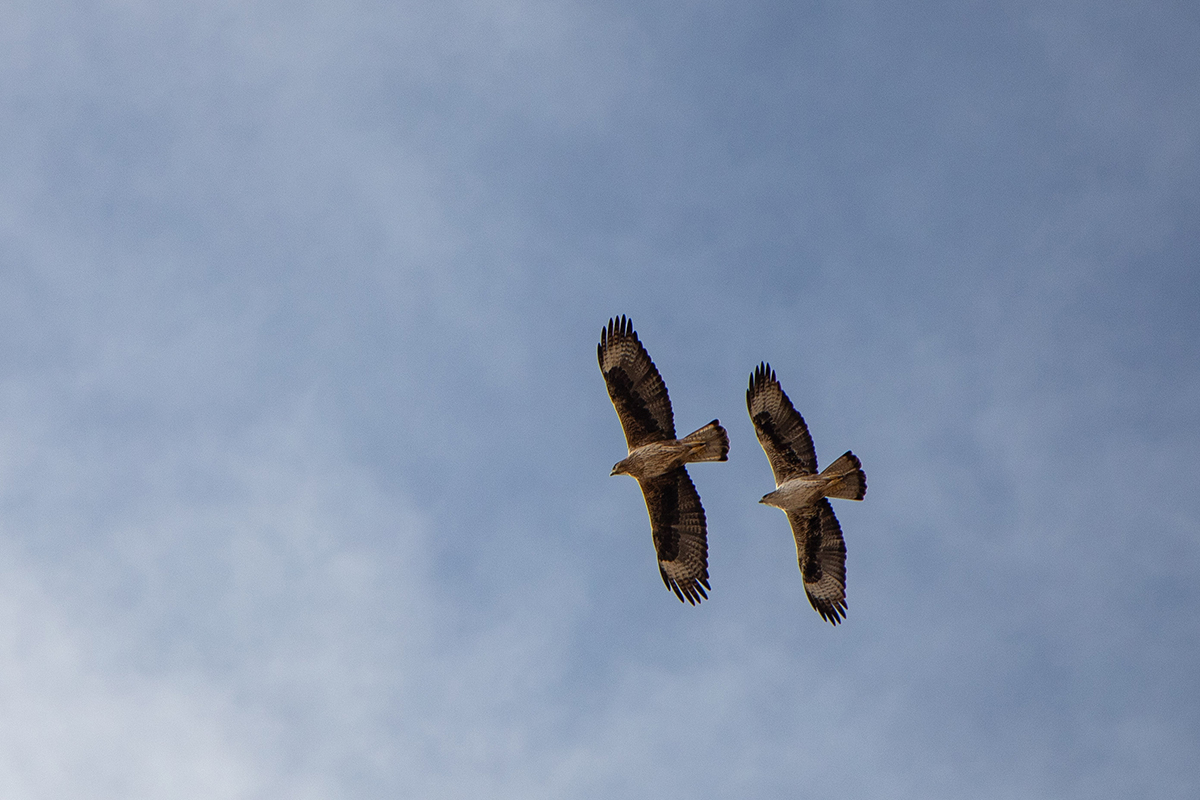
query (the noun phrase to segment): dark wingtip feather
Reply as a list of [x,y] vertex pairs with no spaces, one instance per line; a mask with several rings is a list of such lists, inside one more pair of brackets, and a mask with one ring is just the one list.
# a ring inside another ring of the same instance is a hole
[[684,589],[690,604],[694,606],[708,597],[703,587],[696,581],[691,581]]
[[749,408],[753,396],[763,387],[768,384],[778,384],[774,371],[770,366],[768,362],[763,361],[756,367],[751,375],[747,392],[747,404]]
[[835,626],[842,622],[843,616],[839,613],[839,609],[835,606],[825,609],[813,604],[813,606],[818,612],[822,619]]
[[845,619],[847,606],[845,599],[831,603],[828,607],[822,607],[811,595],[807,595],[811,605],[818,613],[822,619],[835,626]]
[[607,347],[611,340],[618,338],[637,337],[631,320],[624,315],[611,317],[606,327],[602,327],[601,336],[601,348]]
[[712,591],[706,575],[689,581],[685,584],[681,584],[667,576],[665,571],[660,568],[660,573],[666,586],[677,596],[681,603],[686,602],[694,606],[708,598],[706,590]]
[[606,326],[602,327],[600,341],[597,352],[599,361],[602,367],[604,353],[612,343],[614,339],[632,337],[636,340],[636,335],[633,331],[632,322],[624,315],[610,317]]

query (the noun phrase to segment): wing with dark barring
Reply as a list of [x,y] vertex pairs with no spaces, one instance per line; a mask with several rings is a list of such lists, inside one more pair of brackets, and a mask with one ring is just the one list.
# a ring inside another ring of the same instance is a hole
[[817,460],[811,436],[804,420],[783,391],[772,369],[764,362],[757,367],[751,377],[747,394],[747,407],[759,441],[771,464],[777,487],[793,477],[817,473]]
[[665,383],[634,330],[631,321],[623,316],[610,320],[606,328],[602,330],[598,351],[598,360],[610,397],[620,420],[629,451],[649,442],[676,439],[672,408]]
[[846,616],[845,569],[846,549],[840,526],[828,500],[823,497],[818,503],[787,514],[795,539],[800,570],[809,602],[824,620],[836,625]]
[[651,523],[653,538],[663,583],[680,598],[694,605],[707,598],[706,590],[711,589],[708,578],[707,561],[706,518],[699,496],[685,468],[681,467],[664,475],[641,483]]

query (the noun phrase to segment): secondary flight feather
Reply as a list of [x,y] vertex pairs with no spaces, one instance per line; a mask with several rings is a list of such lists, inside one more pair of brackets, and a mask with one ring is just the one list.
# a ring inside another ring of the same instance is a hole
[[759,502],[785,510],[794,535],[799,567],[810,604],[823,618],[835,625],[846,615],[845,566],[846,549],[840,527],[827,497],[861,500],[865,497],[866,478],[858,458],[848,451],[819,474],[816,453],[806,423],[784,392],[773,370],[764,362],[752,372],[747,393],[747,407],[759,441],[771,465],[777,489],[763,497]]
[[702,461],[726,461],[729,447],[728,435],[717,419],[681,439],[676,439],[672,408],[664,381],[634,330],[632,322],[623,316],[611,319],[601,333],[597,359],[612,402],[620,420],[627,444],[628,456],[613,467],[611,475],[629,474],[638,481],[645,499],[662,581],[680,600],[695,604],[706,598],[710,588],[707,566],[706,517],[698,495],[684,464]]

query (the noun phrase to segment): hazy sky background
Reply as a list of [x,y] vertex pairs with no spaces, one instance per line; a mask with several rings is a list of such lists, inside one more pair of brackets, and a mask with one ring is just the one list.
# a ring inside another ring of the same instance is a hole
[[[0,7],[0,790],[4,798],[784,798],[1196,798],[1200,786],[1200,11],[1187,2],[442,2],[15,2]],[[719,416],[732,437],[730,462],[690,468],[708,513],[712,594],[699,608],[682,605],[661,584],[637,484],[607,475],[625,446],[594,357],[601,326],[628,313],[668,384],[681,433]],[[743,405],[749,371],[765,358],[809,423],[822,464],[853,448],[869,476],[865,503],[835,503],[847,539],[849,618],[835,629],[808,608],[785,516],[755,502],[774,485]]]

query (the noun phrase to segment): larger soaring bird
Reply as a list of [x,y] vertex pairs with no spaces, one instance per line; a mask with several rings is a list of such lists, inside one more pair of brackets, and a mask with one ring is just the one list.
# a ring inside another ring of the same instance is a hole
[[624,317],[610,319],[597,348],[599,365],[624,432],[629,455],[613,467],[611,475],[628,474],[637,479],[644,496],[651,523],[653,539],[663,583],[681,599],[694,605],[707,597],[709,586],[707,564],[706,519],[700,499],[684,465],[694,461],[726,461],[729,444],[725,429],[715,420],[682,439],[676,439],[672,408],[664,382],[634,330],[631,322]]
[[866,490],[866,478],[858,458],[848,451],[819,474],[814,446],[805,422],[782,389],[772,369],[764,362],[752,373],[747,392],[747,407],[759,440],[772,468],[777,489],[762,498],[759,502],[785,510],[794,535],[800,570],[810,604],[823,618],[836,625],[846,614],[845,575],[845,546],[840,527],[827,497],[862,500]]

